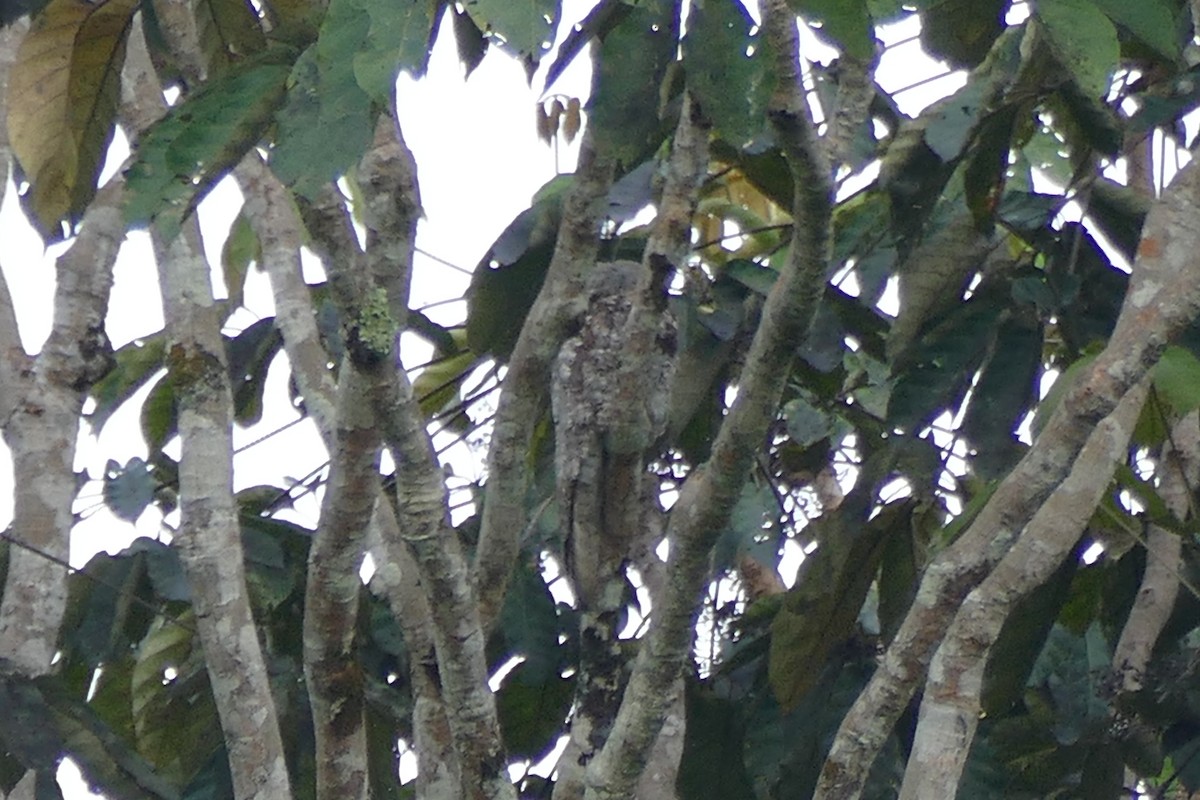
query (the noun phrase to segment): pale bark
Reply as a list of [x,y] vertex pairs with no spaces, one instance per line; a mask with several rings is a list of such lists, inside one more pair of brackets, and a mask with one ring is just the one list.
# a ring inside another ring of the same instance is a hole
[[795,15],[782,0],[770,0],[763,5],[763,28],[776,53],[779,84],[769,111],[779,142],[786,153],[795,188],[794,224],[791,252],[768,296],[742,372],[737,399],[727,413],[714,442],[710,459],[688,477],[669,519],[668,536],[671,546],[664,591],[655,600],[653,621],[637,658],[610,738],[587,772],[587,798],[598,800],[631,796],[672,699],[671,690],[689,656],[698,597],[708,576],[708,553],[727,520],[753,464],[754,456],[776,412],[794,354],[805,339],[824,287],[832,196],[829,175],[800,91]]
[[[370,586],[384,595],[404,634],[412,659],[409,677],[412,685],[414,746],[418,756],[417,795],[426,800],[455,800],[463,795],[459,771],[439,686],[428,605],[416,581],[417,570],[402,542],[391,504],[376,501],[365,546],[375,556],[376,572]],[[247,159],[237,170],[246,195],[246,209],[262,244],[264,265],[270,277],[276,308],[276,319],[293,372],[306,406],[327,443],[332,443],[335,420],[333,378],[314,318],[311,294],[302,277],[299,250],[305,236],[290,194],[258,159]],[[379,242],[388,258],[373,262],[372,273],[388,288],[389,304],[397,314],[397,298],[407,297],[418,206],[413,159],[391,121],[383,120],[377,129],[376,143],[360,164],[370,255],[373,242]],[[346,237],[325,245],[338,248],[339,257],[358,258]],[[319,746],[320,758],[338,756]],[[403,247],[388,246],[392,241],[409,243]]]
[[[114,261],[125,231],[120,211],[122,184],[117,181],[99,193],[82,220],[74,245],[56,262],[57,283],[52,331],[40,354],[30,359],[22,348],[8,284],[0,277],[0,413],[16,476],[37,477],[14,493],[14,517],[9,534],[18,546],[12,548],[0,616],[0,649],[21,673],[35,677],[50,672],[66,601],[66,562],[73,519],[70,509],[78,486],[73,464],[83,404],[91,385],[110,368],[112,353],[104,328]],[[22,21],[0,32],[0,72],[5,74],[28,24]],[[6,178],[10,154],[6,134],[0,134],[0,157]],[[7,88],[0,73],[0,93]],[[0,110],[7,106],[0,94]]]
[[665,171],[666,177],[642,263],[616,262],[595,265],[588,279],[588,311],[580,324],[581,334],[565,342],[557,358],[552,400],[556,429],[556,466],[560,514],[565,522],[567,571],[576,589],[580,614],[580,662],[567,748],[558,762],[554,800],[573,800],[584,796],[586,768],[607,739],[624,689],[626,661],[618,630],[627,562],[641,563],[658,542],[658,485],[645,469],[666,427],[673,370],[674,325],[666,309],[666,284],[678,269],[685,269],[690,249],[691,222],[700,185],[707,172],[707,143],[709,124],[686,94]]
[[375,381],[347,359],[340,372],[337,426],[331,449],[330,470],[319,523],[309,554],[304,613],[304,672],[312,708],[316,754],[316,797],[320,800],[339,798],[366,800],[369,795],[367,775],[367,745],[364,714],[363,676],[358,660],[356,635],[359,598],[363,587],[359,575],[368,526],[379,494],[380,437],[371,408]]
[[[1153,649],[1175,606],[1180,586],[1183,538],[1181,533],[1151,522],[1144,545],[1146,550],[1146,564],[1139,590],[1114,650],[1112,665],[1122,693],[1134,694],[1143,688]],[[1187,519],[1192,511],[1192,493],[1200,480],[1200,417],[1194,410],[1173,426],[1161,459],[1158,493],[1169,511],[1179,520]]]
[[530,479],[527,451],[535,427],[547,405],[551,366],[569,332],[569,324],[579,314],[584,277],[595,262],[605,199],[612,181],[613,166],[595,152],[590,125],[584,131],[574,183],[563,202],[562,220],[544,284],[526,319],[508,364],[487,457],[487,480],[482,511],[481,529],[474,567],[474,580],[485,630],[490,630],[500,612],[510,576],[518,555],[521,532],[527,528],[526,496]]
[[1194,254],[1200,245],[1200,215],[1197,208],[1200,169],[1194,161],[1182,170],[1148,216],[1122,311],[1109,343],[1061,402],[1038,439],[999,487],[969,529],[927,569],[915,601],[876,673],[843,720],[825,764],[815,798],[858,798],[874,759],[918,686],[950,620],[962,601],[1004,555],[1019,532],[1065,476],[1095,424],[1112,412],[1120,398],[1141,379],[1169,341],[1200,313],[1200,282],[1194,268]]
[[[404,370],[379,370],[386,385],[374,398],[374,411],[384,439],[396,465],[395,486],[399,535],[412,553],[419,583],[429,606],[443,698],[461,772],[462,787],[465,798],[515,798],[515,790],[508,778],[494,698],[489,689],[484,635],[464,551],[448,518],[446,492],[442,472],[424,425],[424,418]],[[364,265],[342,201],[328,191],[315,203],[301,205],[302,218],[326,267],[330,289],[346,330],[348,357],[364,363],[396,363],[397,322],[377,318],[379,298],[387,296]]]
[[0,647],[24,674],[42,675],[50,670],[66,600],[66,561],[73,518],[70,509],[77,490],[74,459],[82,408],[90,386],[111,367],[112,351],[104,330],[113,266],[125,230],[119,207],[123,185],[118,181],[100,192],[84,216],[76,242],[58,261],[53,329],[39,356],[24,360],[6,287],[0,293],[8,301],[0,306],[0,332],[5,374],[17,396],[3,432],[12,451],[15,475],[37,478],[16,492],[11,537],[35,550],[13,548],[0,615]]
[[900,795],[901,800],[916,800],[929,797],[954,797],[980,718],[984,668],[1003,625],[1019,601],[1047,580],[1070,554],[1111,483],[1115,468],[1127,457],[1129,441],[1148,392],[1145,379],[1127,392],[1110,415],[1098,423],[1079,453],[1067,477],[1044,502],[1005,555],[979,586],[968,594],[932,660],[920,710],[920,716]]
[[182,453],[179,470],[181,525],[176,541],[191,592],[201,644],[227,748],[235,796],[240,799],[286,797],[290,791],[284,752],[264,659],[247,596],[238,511],[233,494],[232,455],[233,404],[218,311],[213,301],[207,264],[185,232],[168,246],[155,239],[170,347],[169,366],[177,395]]

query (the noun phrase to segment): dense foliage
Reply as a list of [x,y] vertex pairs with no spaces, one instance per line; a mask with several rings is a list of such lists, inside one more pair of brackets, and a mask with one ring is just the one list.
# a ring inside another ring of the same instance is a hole
[[[1131,342],[1144,332],[1148,380],[1129,372],[1115,397],[1084,392],[1114,350],[1132,272],[1167,247],[1142,235],[1169,172],[1193,143],[1197,89],[1194,9],[1180,0],[854,0],[787,0],[799,23],[836,58],[803,59],[806,96],[822,135],[799,154],[777,107],[782,56],[759,8],[734,0],[603,0],[551,50],[561,19],[559,0],[329,0],[49,3],[5,12],[33,14],[5,88],[9,137],[24,210],[48,243],[83,235],[115,126],[140,129],[121,93],[142,38],[156,79],[181,99],[141,130],[124,177],[123,226],[148,227],[166,252],[188,232],[196,206],[217,181],[262,160],[284,185],[331,280],[306,287],[331,378],[396,363],[394,329],[371,327],[385,317],[426,339],[436,353],[412,384],[424,422],[483,445],[512,447],[512,436],[491,433],[497,395],[540,335],[554,354],[604,341],[608,295],[583,289],[594,310],[557,326],[538,315],[589,175],[556,177],[517,217],[475,268],[461,325],[443,325],[406,305],[386,279],[378,315],[334,264],[337,238],[321,226],[333,180],[344,179],[335,205],[368,226],[364,253],[390,245],[364,218],[378,195],[365,160],[393,115],[397,74],[420,76],[438,35],[453,36],[468,72],[497,47],[551,84],[572,59],[594,59],[591,99],[548,102],[539,122],[544,137],[574,138],[583,122],[586,154],[608,166],[591,236],[593,262],[648,263],[663,287],[649,337],[671,353],[670,386],[633,463],[658,489],[633,517],[654,539],[581,563],[579,514],[623,504],[564,493],[564,469],[585,485],[589,442],[575,446],[574,411],[594,392],[565,355],[530,379],[541,388],[515,452],[487,455],[523,472],[503,603],[482,615],[489,674],[519,658],[494,695],[504,759],[540,761],[583,715],[599,725],[599,753],[630,674],[641,668],[627,620],[648,617],[677,585],[653,549],[688,506],[687,483],[720,471],[740,446],[730,500],[707,531],[697,642],[685,672],[678,725],[685,726],[673,787],[679,798],[812,798],[836,732],[888,649],[914,648],[906,623],[935,647],[951,624],[909,614],[942,601],[917,595],[931,565],[972,563],[953,584],[926,584],[955,608],[981,581],[1005,582],[1001,629],[977,653],[982,683],[964,704],[979,730],[966,734],[959,797],[1119,797],[1138,781],[1153,791],[1200,790],[1200,614],[1193,492],[1200,450],[1186,428],[1200,406],[1200,330],[1192,320],[1123,322]],[[166,537],[96,558],[69,576],[53,671],[6,668],[0,678],[0,789],[35,769],[39,796],[53,796],[52,769],[65,754],[109,797],[230,797],[235,789],[181,549]],[[306,619],[314,532],[274,517],[305,485],[256,487],[236,495],[248,597],[269,676],[294,796],[319,796]],[[170,330],[114,351],[106,369],[72,385],[92,402],[84,419],[96,431],[149,383],[140,418],[148,456],[108,465],[103,500],[129,522],[155,503],[170,514],[181,499],[180,464],[171,455],[198,366]],[[410,797],[396,777],[400,746],[422,740],[414,684],[447,671],[446,650],[416,647],[389,591],[373,580],[358,599],[348,682],[361,700],[370,797]],[[815,258],[820,279],[787,352],[766,426],[733,444],[717,441],[753,384],[754,350],[797,257]],[[960,88],[910,117],[875,79],[890,56],[875,31],[916,17],[922,48],[962,76]],[[269,318],[223,338],[235,422],[261,420],[267,369],[290,345],[287,330]],[[894,797],[921,757],[919,675],[863,766],[863,797]],[[1091,433],[1137,384],[1145,392],[1112,465],[1102,458],[1083,517],[1051,505]],[[665,202],[686,131],[702,140],[703,176],[684,196],[686,258],[665,261],[661,230],[638,213]],[[249,201],[230,232],[220,264],[230,299],[216,306],[224,319],[239,307],[246,274],[271,247]],[[489,482],[465,490],[475,510],[453,529],[467,560],[487,558]],[[1070,541],[1042,552],[1041,573],[996,570],[1015,539],[1057,526]],[[406,526],[403,469],[372,488]],[[805,158],[827,168],[811,197],[796,168]],[[801,548],[808,554],[790,590],[776,571]],[[613,425],[597,447],[614,459],[628,454]],[[521,796],[550,796],[552,781],[526,774]],[[1173,598],[1150,622],[1140,606],[1148,595]],[[312,394],[293,379],[295,407],[309,414]],[[562,572],[575,593],[553,595],[547,581]],[[807,245],[796,218],[829,234]],[[1148,639],[1137,664],[1119,641]],[[20,531],[10,529],[3,567],[17,554]],[[1020,477],[1021,466],[1048,477],[1042,489]],[[980,542],[967,537],[976,524],[995,526]],[[38,476],[17,474],[19,496]],[[411,262],[411,241],[392,249]]]

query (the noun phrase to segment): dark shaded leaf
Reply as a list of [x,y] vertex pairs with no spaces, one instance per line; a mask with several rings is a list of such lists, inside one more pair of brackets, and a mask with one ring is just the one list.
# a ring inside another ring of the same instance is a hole
[[632,7],[621,20],[602,37],[588,108],[589,124],[595,125],[597,148],[626,168],[638,164],[656,149],[666,132],[660,116],[660,96],[677,48],[678,21],[667,11],[658,9],[656,3]]
[[243,61],[208,83],[154,125],[139,139],[134,163],[126,173],[127,186],[126,219],[133,227],[154,224],[168,241],[177,234],[182,223],[208,191],[222,177],[262,138],[284,96],[285,83],[290,71],[290,53],[285,50],[269,50],[256,59]]
[[1107,16],[1091,0],[1042,0],[1033,11],[1042,24],[1052,51],[1062,67],[1066,69],[1085,96],[1093,98],[1103,97],[1107,92],[1110,80],[1118,62],[1120,51],[1116,30]]
[[531,57],[535,61],[539,60],[553,43],[560,12],[561,0],[466,0],[461,4],[478,26],[504,47],[518,55]]
[[765,124],[765,108],[774,80],[770,52],[750,15],[738,0],[693,5],[683,41],[684,60],[688,88],[704,113],[724,139],[738,146],[748,142],[763,131]]
[[91,397],[96,403],[89,417],[94,430],[99,433],[116,410],[150,380],[164,367],[165,335],[157,334],[147,339],[134,341],[118,349],[115,354],[116,366],[91,387]]
[[1009,0],[935,0],[921,5],[921,41],[927,51],[936,58],[944,60],[953,68],[973,68],[982,62],[1005,26],[1004,17],[1009,5]]
[[709,688],[688,680],[685,694],[687,722],[676,787],[681,800],[707,800],[718,797],[728,800],[755,800],[756,796],[739,755],[742,749],[745,726],[741,704],[719,696]]
[[868,60],[873,56],[874,42],[873,27],[866,0],[788,0],[788,5],[802,16],[821,23],[821,32],[847,53],[857,58]]
[[235,420],[244,425],[254,424],[261,419],[263,411],[263,393],[269,367],[283,345],[282,337],[274,324],[274,318],[264,318],[252,324],[234,337],[225,337],[226,351],[231,385],[234,396]]

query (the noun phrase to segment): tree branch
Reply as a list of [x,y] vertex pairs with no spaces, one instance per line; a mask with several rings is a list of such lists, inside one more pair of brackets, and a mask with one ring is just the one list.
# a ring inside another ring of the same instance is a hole
[[902,800],[935,797],[954,797],[980,718],[984,670],[992,648],[1004,624],[1018,602],[1047,580],[1070,554],[1111,483],[1116,466],[1124,461],[1133,429],[1148,393],[1145,379],[1127,392],[1110,415],[1098,423],[1079,453],[1067,477],[1044,502],[1005,555],[979,586],[969,593],[959,609],[931,663],[920,712],[920,716],[900,795]]
[[363,678],[356,648],[357,617],[362,584],[359,576],[367,530],[379,493],[379,459],[382,445],[372,409],[371,395],[378,390],[379,381],[348,361],[343,364],[339,385],[337,427],[331,449],[330,473],[317,530],[309,554],[303,625],[305,675],[312,707],[316,749],[316,797],[320,800],[341,798],[365,800],[369,795],[367,775],[367,743],[364,714]]
[[795,351],[805,339],[822,293],[827,262],[832,190],[812,124],[800,94],[797,36],[794,15],[782,0],[770,0],[763,5],[763,27],[778,56],[779,85],[770,105],[770,118],[787,157],[795,188],[794,226],[790,256],[765,301],[761,319],[747,355],[737,398],[725,418],[714,442],[710,459],[689,477],[671,514],[667,535],[671,546],[665,589],[655,603],[653,623],[640,650],[610,738],[588,770],[588,799],[629,797],[657,735],[671,695],[669,691],[689,655],[698,598],[707,577],[709,551],[725,525],[754,461],[754,456],[776,412]]
[[569,322],[579,314],[584,275],[595,263],[604,204],[612,179],[612,165],[596,154],[591,126],[584,131],[573,184],[563,204],[562,220],[545,281],[528,315],[510,359],[499,402],[487,460],[487,475],[479,541],[474,566],[474,580],[485,630],[489,630],[499,614],[519,548],[520,534],[529,523],[525,507],[529,479],[529,460],[526,455],[533,431],[547,405],[550,367],[568,333]]
[[238,513],[233,494],[232,457],[233,402],[218,312],[212,297],[208,266],[191,240],[197,234],[193,228],[182,234],[168,247],[153,235],[170,341],[168,364],[176,387],[182,448],[179,473],[182,520],[177,538],[181,560],[188,579],[207,668],[226,741],[235,795],[240,798],[286,797],[290,791],[284,752],[265,664],[248,601]]
[[[1183,539],[1179,532],[1151,522],[1146,540],[1146,564],[1140,587],[1114,650],[1112,665],[1122,694],[1134,694],[1142,689],[1154,647],[1175,606],[1181,581]],[[1159,493],[1169,511],[1180,521],[1194,516],[1193,494],[1200,477],[1200,416],[1194,410],[1174,425],[1161,458]]]
[[1094,425],[1111,413],[1120,398],[1139,382],[1169,341],[1200,312],[1200,283],[1194,269],[1194,253],[1200,245],[1200,219],[1196,199],[1200,191],[1200,168],[1194,161],[1181,171],[1148,216],[1122,311],[1107,347],[1063,399],[1038,439],[999,487],[969,529],[927,569],[916,598],[881,665],[842,722],[824,767],[815,797],[824,800],[859,797],[873,761],[921,681],[946,628],[966,594],[978,584],[1005,553],[1017,535],[1067,474]]

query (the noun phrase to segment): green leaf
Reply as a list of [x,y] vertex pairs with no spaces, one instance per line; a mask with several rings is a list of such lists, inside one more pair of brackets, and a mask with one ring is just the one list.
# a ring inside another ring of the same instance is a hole
[[830,435],[833,428],[829,415],[810,404],[807,400],[798,397],[790,401],[785,405],[783,410],[787,423],[788,434],[800,447],[807,447]]
[[[190,627],[195,619],[190,613],[181,618],[182,625],[167,624],[154,628],[142,641],[137,650],[131,680],[131,704],[138,749],[155,767],[159,774],[177,785],[188,782],[224,743],[202,655]],[[168,668],[172,670],[173,678],[168,681]]]
[[246,277],[252,264],[261,263],[262,253],[261,243],[243,208],[234,221],[222,249],[221,262],[223,275],[229,297],[231,309],[236,309],[242,305]]
[[778,503],[770,487],[749,481],[743,487],[740,497],[731,512],[727,526],[718,538],[713,548],[712,562],[714,571],[736,570],[742,556],[749,555],[760,563],[773,565],[778,561],[779,531],[777,520],[779,513]]
[[509,655],[524,656],[522,679],[529,684],[541,685],[551,681],[558,676],[563,666],[563,649],[559,644],[560,627],[556,603],[535,564],[522,560],[516,565],[500,617],[500,627]]
[[1180,43],[1177,35],[1178,27],[1175,20],[1176,6],[1166,0],[1139,0],[1135,3],[1124,0],[1090,0],[1114,22],[1127,30],[1170,62],[1176,62],[1180,56]]
[[1159,399],[1166,404],[1174,415],[1181,417],[1200,406],[1200,360],[1190,351],[1180,346],[1171,346],[1164,351],[1153,373],[1153,384]]
[[506,751],[511,758],[536,761],[547,754],[563,729],[574,691],[575,678],[562,678],[557,675],[549,675],[541,682],[531,680],[527,674],[530,670],[525,662],[512,669],[496,695],[497,712]]
[[243,62],[208,83],[154,125],[139,139],[134,163],[127,172],[127,200],[124,214],[128,223],[135,226],[154,224],[167,240],[175,238],[183,222],[210,188],[262,138],[284,96],[285,83],[290,70],[286,51],[273,50],[252,61]]
[[136,521],[153,500],[158,484],[145,461],[138,457],[133,457],[123,468],[114,460],[110,459],[105,471],[103,495],[105,502],[113,513],[120,518],[132,523]]
[[1116,30],[1109,18],[1090,0],[1040,0],[1034,12],[1043,27],[1052,51],[1059,62],[1073,77],[1083,93],[1090,98],[1103,97],[1107,92],[1112,75],[1118,64],[1120,49]]
[[1043,334],[1040,326],[1021,319],[1011,319],[1001,324],[990,356],[977,378],[961,429],[976,451],[972,466],[981,478],[990,479],[1004,475],[1024,451],[1017,443],[1014,431],[1037,399],[1038,381],[1042,366]]
[[353,71],[358,84],[376,103],[386,106],[394,101],[396,80],[400,71],[406,71],[418,78],[424,73],[429,56],[434,17],[434,7],[429,0],[359,0],[370,18],[370,25],[362,49],[353,55]]
[[946,61],[953,68],[973,68],[982,62],[1005,27],[1004,17],[1009,5],[1009,0],[934,0],[921,7],[921,42],[930,55]]
[[264,318],[254,323],[234,337],[225,337],[226,350],[231,386],[233,390],[236,422],[246,425],[254,424],[261,419],[263,411],[263,395],[267,374],[272,361],[282,348],[282,337],[274,323],[274,318]]
[[821,23],[821,31],[848,54],[867,61],[873,57],[874,43],[873,25],[868,9],[867,0],[788,0],[788,5],[800,15]]
[[288,80],[286,100],[278,115],[277,141],[271,157],[272,170],[301,196],[314,197],[319,190],[351,169],[369,146],[373,133],[376,110],[369,94],[361,87],[355,74],[355,57],[364,47],[371,25],[371,16],[354,0],[334,0],[322,25],[318,41],[303,52],[297,60]]
[[676,787],[681,800],[707,800],[718,797],[724,800],[756,800],[742,760],[737,754],[741,753],[745,731],[745,723],[740,703],[722,696],[710,688],[689,680],[686,687],[686,728]]
[[570,181],[570,176],[559,176],[543,187],[531,208],[522,211],[502,233],[474,271],[467,294],[467,344],[479,356],[492,355],[504,362],[512,351],[529,310],[542,285],[555,244],[561,214],[563,194]]
[[7,83],[8,132],[12,150],[30,187],[23,199],[32,221],[44,238],[53,241],[64,239],[94,197],[97,179],[112,139],[120,96],[121,74],[127,38],[134,13],[140,4],[137,0],[112,0],[102,3],[80,3],[73,0],[54,0],[39,13],[28,34],[23,37]]
[[597,67],[594,72],[592,93],[588,105],[589,123],[597,129],[596,144],[604,153],[626,167],[638,164],[657,148],[668,131],[660,119],[660,97],[669,66],[674,62],[677,46],[677,19],[646,4],[631,9],[601,40]]
[[152,452],[160,449],[177,432],[178,414],[174,381],[169,373],[161,379],[150,392],[142,407],[140,422],[143,435]]
[[88,417],[94,431],[100,432],[115,411],[149,381],[155,377],[163,367],[166,337],[160,333],[143,340],[137,340],[118,349],[115,354],[116,366],[91,387],[91,396],[96,404]]
[[547,51],[553,43],[560,12],[560,0],[466,0],[461,4],[477,25],[505,48],[518,54],[531,56],[536,62]]
[[459,402],[462,383],[482,361],[481,357],[468,350],[464,350],[456,354],[444,357],[428,365],[413,382],[413,391],[425,416],[430,417],[448,409]]
[[772,62],[765,39],[756,31],[754,21],[739,0],[710,0],[704,3],[693,4],[683,42],[684,61],[688,88],[704,113],[728,142],[740,147],[762,132],[765,124],[765,109],[773,84]]

